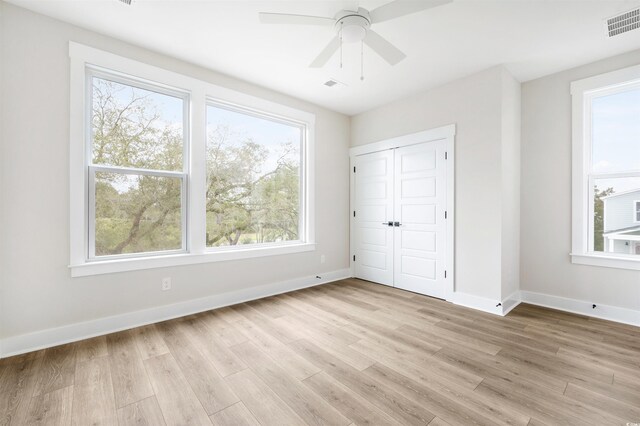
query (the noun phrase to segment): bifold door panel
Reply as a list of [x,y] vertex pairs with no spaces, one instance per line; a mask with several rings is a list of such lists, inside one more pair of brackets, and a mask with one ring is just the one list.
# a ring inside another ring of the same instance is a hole
[[394,232],[394,286],[400,288],[444,299],[444,279],[446,228],[444,214],[446,207],[446,167],[444,155],[444,141],[440,141],[395,149],[394,198],[395,221],[399,221],[400,225]]
[[354,235],[355,275],[360,278],[440,298],[445,297],[446,233],[446,178],[445,141],[434,141],[385,151],[362,155],[355,158],[355,231]]
[[391,150],[357,157],[356,165],[355,184],[357,189],[355,195],[356,229],[355,236],[358,248],[356,256],[356,276],[371,281],[393,286],[393,228],[387,223],[393,220],[393,153]]

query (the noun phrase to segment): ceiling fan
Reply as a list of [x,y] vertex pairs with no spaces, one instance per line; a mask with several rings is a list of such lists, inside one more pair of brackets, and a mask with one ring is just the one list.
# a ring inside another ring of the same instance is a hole
[[348,43],[361,42],[367,45],[391,65],[395,65],[404,59],[406,55],[387,40],[371,29],[372,25],[449,3],[454,0],[395,0],[370,11],[360,7],[355,11],[346,9],[338,12],[333,18],[314,16],[263,12],[259,13],[260,21],[266,24],[291,24],[310,25],[334,27],[336,34],[310,65],[313,69],[323,67],[344,42]]

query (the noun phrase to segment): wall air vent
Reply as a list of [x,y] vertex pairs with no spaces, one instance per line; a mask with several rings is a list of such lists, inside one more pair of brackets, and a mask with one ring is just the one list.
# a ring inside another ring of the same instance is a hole
[[617,15],[606,20],[606,24],[608,36],[612,37],[640,28],[640,8],[636,8],[636,9]]

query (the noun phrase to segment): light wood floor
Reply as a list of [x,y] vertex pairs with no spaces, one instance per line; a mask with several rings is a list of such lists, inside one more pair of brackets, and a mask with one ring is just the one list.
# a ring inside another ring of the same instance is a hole
[[323,425],[404,425],[415,424],[444,425],[566,425],[620,425],[640,421],[640,329],[521,304],[504,319],[444,302],[357,280],[343,281],[11,358],[0,361],[0,425],[44,424],[49,425],[200,425]]

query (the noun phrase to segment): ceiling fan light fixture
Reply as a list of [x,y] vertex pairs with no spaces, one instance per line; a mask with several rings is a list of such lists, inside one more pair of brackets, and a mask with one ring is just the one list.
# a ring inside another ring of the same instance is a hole
[[354,25],[343,27],[342,32],[342,38],[343,42],[348,43],[353,43],[362,41],[366,35],[366,29],[362,27]]
[[337,21],[336,28],[340,37],[344,43],[350,43],[361,42],[366,37],[367,31],[370,25],[369,21],[364,17],[357,15],[345,17]]

